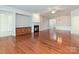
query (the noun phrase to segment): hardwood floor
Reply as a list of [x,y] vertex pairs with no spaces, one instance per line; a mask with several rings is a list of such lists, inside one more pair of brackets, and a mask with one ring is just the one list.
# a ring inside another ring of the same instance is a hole
[[71,53],[76,54],[78,54],[79,52],[79,36],[69,33],[71,32],[65,31],[60,31],[56,30],[56,31],[51,30],[47,31],[49,30],[45,31],[44,31],[37,33],[34,34],[33,32],[31,36],[31,34],[26,35],[28,34],[24,35],[22,35],[14,37],[11,36],[11,37],[0,38],[0,53],[3,54],[73,54]]

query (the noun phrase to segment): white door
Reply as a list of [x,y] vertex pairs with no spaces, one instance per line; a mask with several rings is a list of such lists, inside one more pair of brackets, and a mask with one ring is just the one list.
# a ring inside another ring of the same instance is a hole
[[4,11],[0,11],[0,37],[10,36],[15,35],[15,13],[8,12]]

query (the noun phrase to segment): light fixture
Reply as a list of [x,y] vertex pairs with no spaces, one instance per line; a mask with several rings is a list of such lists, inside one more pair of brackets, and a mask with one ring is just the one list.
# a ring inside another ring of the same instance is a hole
[[56,13],[56,10],[52,10],[51,13],[54,14]]

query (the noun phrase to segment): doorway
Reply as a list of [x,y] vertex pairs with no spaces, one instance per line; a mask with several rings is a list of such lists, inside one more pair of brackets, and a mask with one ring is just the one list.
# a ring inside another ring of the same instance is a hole
[[49,19],[49,29],[55,29],[56,27],[56,19]]

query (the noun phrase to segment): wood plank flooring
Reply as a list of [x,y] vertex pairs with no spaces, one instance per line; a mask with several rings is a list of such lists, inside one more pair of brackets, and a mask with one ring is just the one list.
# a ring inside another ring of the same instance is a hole
[[57,31],[50,30],[46,30],[48,31],[44,31],[37,33],[34,34],[33,32],[31,36],[31,34],[20,35],[15,37],[9,36],[11,37],[0,38],[0,54],[78,54],[79,52],[79,36],[72,34],[70,33],[72,32],[66,31],[61,31],[55,30]]

